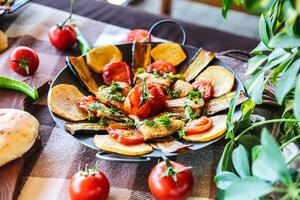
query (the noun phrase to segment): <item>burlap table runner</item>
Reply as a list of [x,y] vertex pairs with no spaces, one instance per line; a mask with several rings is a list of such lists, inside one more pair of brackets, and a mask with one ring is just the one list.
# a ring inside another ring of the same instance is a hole
[[[67,13],[58,10],[33,3],[31,3],[21,12],[14,15],[5,17],[0,19],[0,29],[4,30],[9,37],[10,45],[9,49],[0,55],[0,74],[15,78],[20,80],[24,80],[33,86],[38,87],[49,81],[61,70],[64,65],[65,56],[70,54],[75,55],[76,51],[65,52],[63,53],[54,49],[49,43],[47,34],[50,27],[60,22],[67,17]],[[40,123],[40,127],[41,147],[34,156],[30,158],[26,166],[19,197],[20,200],[53,200],[57,199],[61,200],[68,199],[67,187],[69,179],[77,170],[79,164],[94,163],[96,151],[88,148],[82,145],[71,136],[56,126],[49,113],[46,100],[46,94],[28,108],[33,115],[37,117]],[[111,188],[110,199],[120,199],[124,200],[131,199],[153,199],[147,187],[147,179],[151,169],[157,162],[153,161],[142,164],[129,164],[100,161],[99,169],[106,174],[111,184]],[[223,149],[223,142],[218,142],[199,151],[176,157],[177,161],[193,166],[194,186],[191,199],[214,199],[217,191],[214,185],[213,179],[215,174],[215,169]],[[74,19],[89,40],[95,46],[111,43],[123,43],[128,30],[79,16],[74,16]],[[37,72],[34,76],[28,78],[22,77],[13,72],[8,66],[8,57],[13,48],[22,45],[29,46],[38,52],[40,59],[40,66]],[[0,90],[0,108],[23,108],[23,103],[24,95],[13,91]],[[243,78],[246,64],[241,61],[227,58],[223,61],[228,63]]]

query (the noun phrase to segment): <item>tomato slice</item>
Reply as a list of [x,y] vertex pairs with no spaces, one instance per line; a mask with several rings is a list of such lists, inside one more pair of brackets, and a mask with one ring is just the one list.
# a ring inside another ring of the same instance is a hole
[[167,73],[171,73],[175,74],[176,72],[176,68],[170,63],[162,61],[155,61],[155,62],[151,64],[147,67],[147,71],[151,73],[154,73],[152,72],[156,71],[160,74],[163,75],[161,74]]
[[83,110],[87,112],[89,111],[89,104],[92,103],[96,103],[97,101],[96,97],[95,97],[91,95],[87,96],[85,96],[80,99],[77,103],[78,107]]
[[146,30],[142,29],[135,29],[131,31],[130,31],[127,36],[127,42],[130,43],[135,42],[133,41],[141,42],[146,41],[149,34],[150,33]]
[[114,62],[109,64],[108,64],[104,67],[103,72],[103,79],[106,84],[109,85],[113,82],[122,82],[127,83],[130,85],[132,84],[133,78],[133,73],[129,66],[128,66],[126,62]]
[[118,142],[127,145],[133,145],[140,144],[144,142],[144,138],[142,134],[140,134],[137,130],[131,129],[117,125],[110,125],[107,130],[109,134],[110,135],[115,138]]
[[142,92],[142,85],[138,85],[134,87],[130,93],[128,95],[130,105],[127,109],[127,113],[131,114],[136,115],[139,117],[146,118],[150,116],[154,115],[158,113],[164,109],[166,105],[166,97],[164,94],[162,89],[156,86],[151,84],[147,84],[147,86],[148,90],[152,97],[150,97],[141,107],[140,104]]
[[212,86],[212,82],[207,80],[202,80],[198,81],[195,81],[193,84],[194,88],[201,92],[202,94],[202,98],[206,101],[212,98],[214,94],[213,88]]
[[187,135],[201,134],[202,133],[212,128],[213,124],[213,121],[205,116],[198,119],[192,121],[186,124],[187,129],[186,134]]

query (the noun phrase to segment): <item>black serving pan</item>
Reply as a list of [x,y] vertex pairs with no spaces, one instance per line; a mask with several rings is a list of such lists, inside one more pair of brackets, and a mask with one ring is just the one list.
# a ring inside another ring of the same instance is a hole
[[[100,151],[96,156],[101,159],[112,161],[129,162],[138,162],[147,161],[152,158],[156,158],[164,156],[176,156],[181,153],[173,153],[163,152],[155,149],[152,153],[138,157],[118,156],[116,154],[107,152]],[[87,89],[81,82],[77,77],[76,73],[72,70],[72,66],[70,64],[67,59],[67,66],[63,68],[53,80],[50,89],[55,86],[62,83],[67,84],[71,84],[77,87],[83,94],[88,95],[90,94]],[[187,55],[187,59],[177,67],[179,71],[185,66],[192,61],[194,57],[197,53],[199,49],[185,44],[185,33],[180,24],[177,24],[176,22],[168,20],[164,20],[157,23],[151,28],[149,32],[151,32],[159,25],[163,23],[176,23],[180,28],[183,34],[183,41],[181,45]],[[98,150],[92,141],[94,136],[94,134],[83,133],[85,134],[75,134],[73,137],[75,138],[84,145],[90,148]],[[210,64],[216,65],[220,65],[225,67],[235,75],[235,85],[234,90],[241,90],[245,92],[241,79],[237,75],[231,68],[223,63],[219,60],[215,58]],[[132,57],[132,44],[131,43],[127,44],[123,44],[115,45],[119,48],[123,55],[123,60],[129,64],[131,63]],[[199,150],[215,142],[221,138],[216,139],[208,142],[196,143],[180,141],[187,144],[192,144],[189,151],[181,152],[184,153]],[[64,129],[64,124],[70,122],[58,116],[49,109],[51,114],[53,118],[56,123],[60,128]],[[241,113],[240,108],[237,108],[234,114],[236,119],[240,118]],[[93,74],[95,79],[98,83],[102,82],[99,74]],[[160,42],[151,42],[152,47],[155,47]],[[106,134],[106,131],[99,131],[98,135],[99,134]],[[224,111],[223,114],[227,114],[227,111]]]

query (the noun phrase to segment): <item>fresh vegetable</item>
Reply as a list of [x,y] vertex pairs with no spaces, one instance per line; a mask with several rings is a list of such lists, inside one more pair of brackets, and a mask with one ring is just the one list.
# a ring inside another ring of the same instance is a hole
[[135,29],[133,30],[132,30],[128,33],[127,38],[127,42],[130,43],[137,41],[138,42],[145,42],[147,40],[149,33],[147,30],[141,29]]
[[15,48],[10,55],[9,60],[10,67],[16,72],[21,75],[26,76],[34,74],[37,69],[38,69],[39,63],[39,58],[36,52],[32,49],[28,47],[22,46]]
[[138,85],[133,88],[129,93],[125,101],[125,102],[124,106],[127,113],[131,114],[136,115],[139,117],[145,118],[156,114],[160,112],[165,108],[166,104],[166,97],[163,92],[162,89],[154,85],[150,84],[146,84],[145,80],[142,84]]
[[132,84],[133,80],[133,73],[129,67],[126,62],[114,62],[105,66],[103,70],[103,74],[102,74],[104,82],[108,85],[109,85],[113,82],[122,82],[127,83],[130,85]]
[[187,57],[181,46],[179,44],[172,42],[165,42],[167,43],[162,43],[153,48],[151,52],[151,55],[154,61],[164,61],[170,63],[174,66],[176,66],[183,62]]
[[96,103],[97,101],[97,100],[94,96],[90,95],[89,96],[85,96],[81,98],[80,99],[77,103],[78,107],[86,112],[90,112],[90,108],[89,107],[90,103]]
[[186,135],[189,135],[200,134],[212,128],[213,124],[213,121],[205,116],[204,116],[200,118],[187,123],[186,125],[187,129],[186,131]]
[[151,62],[151,43],[135,42],[134,42],[132,46],[132,65],[134,70],[142,69],[144,70]]
[[202,93],[202,98],[206,101],[207,101],[212,98],[213,98],[214,94],[213,85],[212,87],[212,82],[209,80],[198,80],[200,81],[195,81],[193,84],[194,88]]
[[38,92],[36,88],[31,88],[30,86],[23,82],[19,81],[15,79],[10,78],[3,76],[0,75],[0,88],[3,88],[15,90],[22,92],[29,96],[34,100],[38,99],[39,97]]
[[94,72],[99,73],[103,72],[104,67],[109,64],[115,62],[121,62],[122,60],[122,54],[120,50],[114,45],[108,45],[104,46],[101,46],[93,49],[87,52],[86,56],[86,60],[88,65]]
[[154,166],[154,168],[152,169],[148,179],[148,185],[150,191],[156,199],[161,200],[184,200],[191,194],[193,186],[193,176],[190,170],[191,167],[187,167],[180,163],[171,161],[164,157],[164,161],[161,162]]
[[213,65],[214,66],[210,66],[199,75],[196,79],[196,81],[211,81],[213,89],[213,95],[214,97],[218,97],[229,92],[233,89],[235,81],[235,79],[234,74],[224,67],[223,66]]
[[90,49],[91,51],[91,46],[90,44],[81,31],[78,26],[74,25],[73,26],[77,36],[78,45],[80,50],[82,54],[86,54]]
[[108,180],[104,173],[103,173],[96,169],[98,167],[96,166],[92,169],[88,169],[88,167],[83,171],[79,171],[74,175],[71,178],[69,185],[69,195],[71,200],[105,200],[108,198],[110,189],[110,185]]
[[172,64],[162,61],[155,61],[154,63],[150,64],[147,68],[147,72],[151,73],[156,72],[161,75],[163,75],[165,73],[171,73],[175,74],[176,73],[176,69]]
[[53,46],[58,49],[63,51],[66,50],[71,49],[77,41],[77,36],[76,32],[72,26],[73,25],[67,25],[63,24],[59,25],[59,24],[52,27],[51,28],[48,35],[50,41]]
[[107,130],[109,134],[110,135],[116,139],[119,143],[121,143],[125,145],[131,145],[140,144],[144,142],[144,138],[137,130],[131,129],[128,127],[126,127],[118,125],[110,125]]

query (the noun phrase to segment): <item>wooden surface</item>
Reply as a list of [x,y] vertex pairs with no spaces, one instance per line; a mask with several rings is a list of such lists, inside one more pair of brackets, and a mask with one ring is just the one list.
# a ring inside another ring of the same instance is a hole
[[171,14],[172,0],[161,0],[160,14],[161,13],[163,15],[169,15]]

